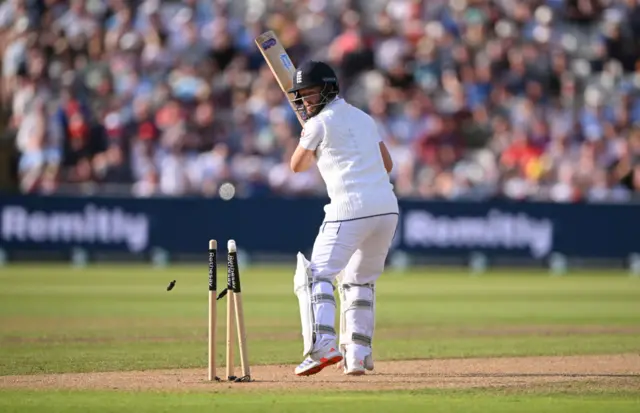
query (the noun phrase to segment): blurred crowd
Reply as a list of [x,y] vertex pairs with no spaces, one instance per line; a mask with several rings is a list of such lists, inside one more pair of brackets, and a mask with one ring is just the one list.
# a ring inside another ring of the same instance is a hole
[[274,29],[296,65],[309,58],[328,60],[339,72],[342,97],[374,116],[396,163],[392,176],[398,196],[457,200],[502,197],[560,202],[619,202],[640,193],[640,0],[228,0],[68,0],[5,0],[0,6],[0,46],[2,65],[1,100],[10,115],[5,134],[12,136],[20,154],[17,165],[21,191],[33,193],[127,193],[136,196],[220,196],[220,186],[231,183],[237,197],[324,195],[323,183],[316,169],[296,175],[289,172],[288,161],[302,129],[252,40],[264,30]]

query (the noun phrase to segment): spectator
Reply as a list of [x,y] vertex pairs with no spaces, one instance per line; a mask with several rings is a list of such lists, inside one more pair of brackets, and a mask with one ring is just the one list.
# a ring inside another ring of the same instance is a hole
[[578,1],[475,0],[295,2],[247,2],[244,8],[223,0],[49,1],[8,0],[0,5],[0,56],[2,60],[1,102],[21,156],[18,168],[22,192],[34,193],[116,191],[141,196],[218,196],[220,185],[230,181],[239,197],[324,195],[317,170],[292,175],[287,161],[302,128],[252,40],[268,27],[277,32],[295,63],[313,58],[329,60],[341,75],[341,94],[373,116],[395,162],[391,178],[400,197],[471,199],[494,197],[572,202],[626,201],[640,192],[640,5],[636,0]]

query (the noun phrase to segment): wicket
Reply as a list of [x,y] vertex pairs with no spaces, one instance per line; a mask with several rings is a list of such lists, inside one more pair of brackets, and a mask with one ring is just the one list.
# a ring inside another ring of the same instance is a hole
[[[228,240],[227,271],[227,286],[216,298],[217,282],[217,240],[209,240],[209,321],[208,326],[209,330],[208,347],[208,381],[221,381],[216,375],[216,312],[217,300],[227,296],[226,357],[226,373],[228,381],[241,382],[251,382],[250,368],[249,364],[247,346],[241,290],[240,275],[238,264],[236,244],[234,240]],[[242,373],[241,378],[234,375],[234,348],[235,344],[233,328],[233,324],[236,324]]]

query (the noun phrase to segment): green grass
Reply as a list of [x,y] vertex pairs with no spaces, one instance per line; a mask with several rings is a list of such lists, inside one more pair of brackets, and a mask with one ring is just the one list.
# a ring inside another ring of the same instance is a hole
[[[386,273],[378,285],[375,346],[377,360],[419,358],[640,353],[640,280],[620,273],[591,273],[552,277],[542,273],[514,271],[471,277],[465,272],[424,270],[402,274]],[[63,266],[12,266],[0,269],[0,376],[26,374],[194,367],[206,367],[207,307],[207,263],[200,267],[181,267],[159,270],[138,266],[97,266],[76,270]],[[271,411],[298,412],[382,411],[393,408],[404,411],[457,412],[495,412],[640,411],[638,394],[582,391],[577,394],[550,392],[507,394],[496,390],[353,393],[324,393],[309,404],[310,395],[252,392],[250,396],[238,394],[144,392],[0,390],[0,412],[124,411],[151,412],[175,411],[177,405],[187,411],[201,411],[232,406],[235,412]],[[292,288],[292,268],[255,267],[242,270],[242,282],[251,364],[298,363],[302,349],[297,301]],[[218,360],[224,360],[225,302],[220,301],[218,325]],[[226,272],[222,265],[219,270],[219,283],[222,289]],[[173,292],[165,288],[172,279],[178,280]]]
[[[576,275],[553,277],[542,275],[504,274],[470,277],[461,273],[416,272],[406,274],[385,274],[378,286],[376,345],[376,358],[390,359],[523,355],[551,355],[630,352],[640,350],[640,280],[620,275]],[[130,266],[96,267],[80,270],[54,266],[48,267],[10,267],[0,271],[0,348],[0,375],[151,368],[202,367],[205,359],[207,330],[207,268],[184,267],[161,271]],[[301,346],[297,301],[292,291],[291,268],[258,268],[243,270],[242,277],[249,350],[253,364],[290,363],[298,362]],[[224,349],[225,304],[220,300],[218,330],[220,358]],[[166,286],[171,279],[178,280],[174,291],[166,292]],[[222,283],[226,273],[221,267],[218,280]]]
[[394,411],[411,412],[507,412],[545,412],[549,413],[586,412],[618,413],[637,412],[640,407],[640,399],[635,394],[608,394],[593,396],[586,395],[549,393],[536,396],[512,394],[502,394],[494,390],[474,390],[469,391],[437,391],[366,393],[351,394],[346,392],[311,394],[274,394],[258,393],[249,395],[243,394],[163,393],[136,393],[122,392],[116,393],[104,391],[80,392],[59,391],[46,393],[26,391],[6,393],[0,399],[0,411],[7,413],[19,412],[25,413],[46,411],[50,413],[65,412],[98,412],[102,413],[128,411],[156,413],[181,411],[192,412],[207,412],[226,409],[235,413],[256,412],[292,412],[323,413],[329,411],[336,413]]

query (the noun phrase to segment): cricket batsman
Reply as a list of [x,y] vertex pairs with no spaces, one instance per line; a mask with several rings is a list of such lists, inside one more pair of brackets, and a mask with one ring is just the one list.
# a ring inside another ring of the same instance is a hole
[[[299,143],[290,160],[290,167],[295,173],[307,170],[315,161],[326,186],[330,201],[325,207],[325,216],[315,240],[310,261],[298,252],[296,271],[294,277],[294,290],[299,302],[305,360],[295,369],[295,375],[304,376],[316,374],[326,367],[341,362],[346,375],[360,375],[373,368],[372,347],[375,319],[375,283],[383,272],[386,258],[398,223],[399,207],[389,176],[392,166],[392,160],[372,118],[366,113],[346,102],[339,94],[339,83],[334,70],[324,62],[310,61],[300,66],[293,75],[293,85],[287,92],[294,94],[293,102],[305,122]],[[334,280],[340,293],[341,328],[338,346],[334,324],[336,308],[334,293]]]

